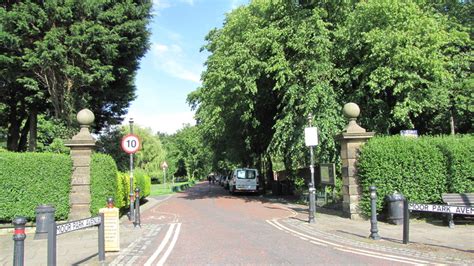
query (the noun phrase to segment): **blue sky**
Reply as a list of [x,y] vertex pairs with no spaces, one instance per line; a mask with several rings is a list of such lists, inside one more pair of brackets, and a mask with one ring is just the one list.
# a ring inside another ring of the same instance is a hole
[[135,81],[137,89],[137,99],[132,102],[128,113],[125,117],[124,124],[128,124],[130,116],[141,126],[152,128],[154,132],[158,131],[170,134],[183,127],[185,123],[195,124],[192,111],[186,101],[187,95],[200,86],[200,75],[204,69],[203,65],[209,53],[198,51],[205,43],[204,38],[213,27],[221,28],[227,13],[237,6],[248,3],[248,0],[153,0],[154,16],[149,26],[152,33],[150,38],[151,46],[146,55],[142,58],[139,70]]

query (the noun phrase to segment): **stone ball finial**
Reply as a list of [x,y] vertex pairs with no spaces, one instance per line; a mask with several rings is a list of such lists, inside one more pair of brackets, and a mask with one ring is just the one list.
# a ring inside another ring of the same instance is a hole
[[359,116],[360,112],[360,108],[359,107],[356,103],[350,102],[348,103],[346,103],[343,108],[343,112],[346,117],[350,119],[355,119]]
[[92,111],[88,109],[83,109],[77,113],[77,120],[80,125],[87,125],[87,126],[91,125],[94,121],[95,117]]

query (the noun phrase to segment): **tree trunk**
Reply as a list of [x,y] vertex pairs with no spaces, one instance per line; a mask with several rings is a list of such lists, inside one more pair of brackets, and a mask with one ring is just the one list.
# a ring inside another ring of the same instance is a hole
[[266,185],[267,187],[265,188],[271,189],[274,181],[273,172],[273,167],[272,163],[271,156],[267,154],[265,157],[265,169]]
[[36,150],[37,142],[37,113],[36,109],[32,109],[30,113],[29,120],[29,135],[28,150],[29,152],[33,152]]
[[21,134],[18,146],[18,151],[25,152],[27,147],[28,133],[30,121],[30,120],[29,116],[21,130]]
[[451,109],[450,116],[450,123],[451,135],[455,135],[455,125],[453,112]]
[[18,121],[17,116],[17,112],[15,107],[12,107],[9,116],[9,123],[7,141],[7,149],[10,151],[18,151],[18,143],[20,131],[20,127],[21,121]]

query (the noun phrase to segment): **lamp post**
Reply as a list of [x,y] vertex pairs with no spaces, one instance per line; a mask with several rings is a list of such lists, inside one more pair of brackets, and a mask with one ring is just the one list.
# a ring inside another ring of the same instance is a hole
[[312,118],[313,120],[311,113],[308,116],[309,127],[305,128],[305,142],[306,146],[309,146],[310,150],[310,162],[311,182],[309,185],[309,218],[308,223],[315,223],[316,202],[315,195],[315,189],[314,184],[315,186],[314,175],[314,158],[313,147],[318,145],[318,140],[317,127],[312,127]]
[[[133,180],[133,153],[130,153],[130,195],[129,193],[130,200],[129,219],[131,221],[133,221],[135,216],[134,215],[134,199]],[[133,125],[134,121],[133,118],[130,118],[129,120],[130,130],[130,134],[133,134]]]

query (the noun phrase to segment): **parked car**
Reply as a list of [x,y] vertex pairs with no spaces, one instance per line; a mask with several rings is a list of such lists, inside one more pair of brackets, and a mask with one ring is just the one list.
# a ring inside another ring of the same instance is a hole
[[252,192],[259,193],[259,182],[258,173],[257,169],[247,168],[239,168],[235,169],[228,183],[229,185],[229,192],[232,194],[236,192]]

